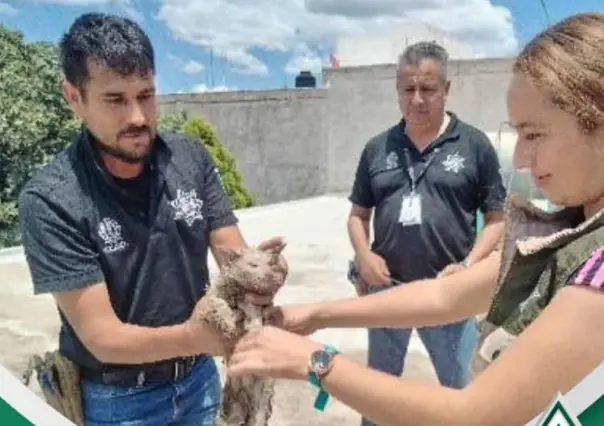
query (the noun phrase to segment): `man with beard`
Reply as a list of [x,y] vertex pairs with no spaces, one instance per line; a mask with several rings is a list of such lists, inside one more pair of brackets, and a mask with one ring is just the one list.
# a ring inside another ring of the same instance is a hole
[[[224,348],[216,331],[188,319],[197,303],[202,299],[209,279],[207,256],[209,247],[220,267],[225,264],[218,248],[238,249],[246,244],[237,226],[237,221],[217,170],[207,150],[198,142],[177,134],[157,134],[154,51],[147,35],[131,20],[95,12],[78,17],[59,43],[64,76],[64,95],[76,116],[83,122],[83,128],[72,144],[28,182],[20,195],[19,206],[23,245],[36,294],[50,293],[55,297],[61,320],[59,353],[74,362],[81,371],[85,424],[212,425],[220,403],[220,379],[212,356],[221,355]],[[270,304],[274,294],[250,295],[252,303]],[[260,244],[265,248],[283,244],[278,237]]]
[[[350,198],[352,205],[348,223],[349,236],[356,255],[348,274],[360,293],[380,291],[388,286],[452,273],[487,256],[496,246],[503,230],[503,204],[506,196],[496,152],[484,132],[464,122],[444,107],[450,84],[447,75],[447,51],[434,42],[421,42],[409,46],[400,57],[397,69],[396,87],[399,106],[403,118],[395,125],[371,139],[364,148],[358,165]],[[469,379],[471,353],[477,338],[477,329],[474,320],[465,320],[458,323],[418,329],[418,333],[429,353],[441,384],[455,388],[463,388]],[[371,367],[395,375],[402,373],[411,333],[411,329],[370,329],[368,362]],[[485,225],[480,237],[475,241],[478,209],[485,214]],[[370,242],[369,224],[373,212],[374,239]],[[363,418],[363,425],[373,424]]]

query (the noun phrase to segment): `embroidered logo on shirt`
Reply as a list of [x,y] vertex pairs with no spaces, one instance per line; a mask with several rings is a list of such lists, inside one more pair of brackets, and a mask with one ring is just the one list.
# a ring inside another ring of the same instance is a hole
[[175,220],[183,220],[190,226],[198,219],[203,221],[202,209],[203,205],[203,201],[198,198],[195,189],[188,191],[184,191],[178,188],[176,198],[168,203],[175,209]]
[[387,155],[386,160],[386,169],[389,170],[393,169],[398,167],[399,161],[398,155],[394,152],[391,152]]
[[127,243],[123,240],[122,233],[122,226],[115,220],[107,217],[102,219],[98,226],[98,234],[104,243],[103,253],[113,253],[124,249],[127,247]]
[[453,154],[448,154],[446,158],[442,163],[446,171],[451,171],[457,173],[464,168],[465,158],[461,157],[457,151]]

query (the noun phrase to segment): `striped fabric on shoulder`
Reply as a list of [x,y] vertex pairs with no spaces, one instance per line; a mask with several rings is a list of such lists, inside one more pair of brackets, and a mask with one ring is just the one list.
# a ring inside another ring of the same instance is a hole
[[571,283],[577,285],[585,285],[599,290],[604,291],[604,247],[601,247],[593,252],[589,258],[575,276]]

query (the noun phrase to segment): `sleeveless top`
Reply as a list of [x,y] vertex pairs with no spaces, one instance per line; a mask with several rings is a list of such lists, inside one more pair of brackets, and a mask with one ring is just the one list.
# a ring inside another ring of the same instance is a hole
[[567,208],[553,212],[547,212],[512,194],[506,203],[505,214],[505,229],[502,241],[501,263],[497,285],[491,305],[485,317],[479,320],[480,338],[474,354],[472,368],[474,377],[482,372],[540,315],[558,291],[568,284],[590,284],[586,273],[580,270],[582,266],[594,270],[595,257],[600,257],[598,267],[602,265],[604,256],[604,210],[585,221],[582,208]]

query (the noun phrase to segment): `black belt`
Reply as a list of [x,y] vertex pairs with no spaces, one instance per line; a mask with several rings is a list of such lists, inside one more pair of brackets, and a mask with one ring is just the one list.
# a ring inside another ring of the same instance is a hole
[[109,371],[96,370],[81,368],[81,375],[82,379],[102,384],[128,387],[141,386],[152,384],[171,382],[178,382],[184,378],[193,368],[203,356],[196,356],[167,361],[140,368],[135,367]]

